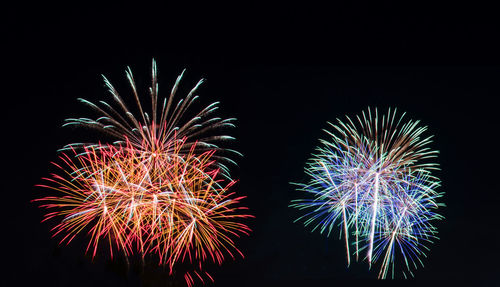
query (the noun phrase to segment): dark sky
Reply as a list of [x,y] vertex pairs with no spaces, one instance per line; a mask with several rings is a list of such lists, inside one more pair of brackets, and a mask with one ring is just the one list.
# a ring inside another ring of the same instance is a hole
[[[2,190],[6,196],[3,212],[4,261],[8,265],[2,280],[21,286],[167,286],[168,276],[159,268],[144,266],[134,257],[128,269],[120,256],[111,262],[103,253],[93,260],[85,252],[85,239],[60,247],[49,231],[54,222],[40,223],[43,213],[29,200],[42,196],[44,190],[32,187],[48,174],[50,162],[56,159],[58,148],[87,136],[86,131],[61,128],[64,118],[94,115],[76,101],[79,96],[93,101],[109,99],[100,76],[104,74],[119,88],[126,88],[125,66],[131,66],[140,87],[144,90],[149,82],[151,58],[158,60],[160,89],[169,90],[179,72],[187,67],[187,73],[180,86],[187,91],[200,77],[208,80],[200,89],[201,104],[220,100],[222,117],[237,117],[237,128],[231,132],[238,140],[231,146],[245,154],[234,173],[240,179],[235,191],[249,197],[245,202],[257,219],[248,221],[254,232],[238,241],[246,258],[226,262],[212,271],[217,286],[341,286],[346,285],[403,286],[486,283],[492,287],[497,280],[500,232],[498,223],[499,189],[497,179],[498,147],[498,107],[496,99],[500,93],[500,64],[497,52],[497,26],[484,8],[456,7],[448,6],[416,9],[401,7],[405,13],[382,8],[388,15],[348,9],[312,14],[298,8],[295,13],[278,9],[260,14],[240,7],[231,12],[215,7],[216,13],[203,12],[203,7],[193,14],[184,9],[182,15],[167,7],[155,9],[153,15],[136,11],[108,13],[96,8],[87,13],[76,7],[59,7],[63,12],[51,7],[35,7],[26,13],[14,9],[11,14],[12,26],[7,35],[7,89],[3,97],[3,121],[8,130],[3,134],[5,178]],[[436,138],[432,147],[438,150],[445,207],[441,211],[447,220],[437,223],[441,240],[432,246],[424,268],[418,269],[411,281],[376,281],[376,272],[368,272],[365,262],[346,268],[343,242],[335,235],[328,238],[292,222],[300,213],[287,207],[290,200],[299,196],[288,182],[305,180],[303,165],[318,142],[327,121],[357,114],[369,106],[385,111],[390,107],[396,107],[410,118],[420,120]]]

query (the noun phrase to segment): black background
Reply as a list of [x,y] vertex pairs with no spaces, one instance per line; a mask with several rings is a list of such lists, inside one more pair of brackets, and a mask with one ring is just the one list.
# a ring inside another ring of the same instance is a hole
[[[124,67],[131,66],[143,95],[149,85],[151,58],[158,60],[160,89],[167,92],[182,69],[188,68],[180,92],[186,92],[202,77],[208,80],[199,90],[200,107],[213,101],[221,101],[220,116],[237,118],[237,128],[230,132],[238,139],[230,146],[244,153],[234,174],[239,180],[236,192],[249,196],[245,202],[257,219],[248,221],[254,232],[237,242],[247,258],[227,261],[212,271],[217,286],[314,286],[409,285],[476,284],[497,285],[499,231],[498,226],[498,107],[496,99],[500,93],[500,71],[497,41],[498,31],[492,7],[445,5],[396,7],[389,4],[369,8],[358,3],[359,7],[272,7],[255,5],[170,7],[153,5],[149,7],[93,7],[67,6],[16,8],[9,10],[4,46],[10,49],[4,55],[5,88],[2,100],[4,168],[2,191],[2,228],[6,283],[15,285],[62,286],[169,286],[167,273],[151,264],[143,266],[137,258],[132,258],[130,269],[119,256],[112,261],[103,252],[93,259],[85,253],[85,240],[76,241],[67,246],[58,246],[56,238],[51,238],[50,229],[54,222],[40,223],[43,213],[29,200],[43,196],[44,190],[33,187],[45,175],[60,146],[86,138],[86,131],[60,128],[65,118],[94,115],[75,100],[80,97],[93,101],[109,99],[99,74],[105,74],[123,95],[128,95]],[[299,213],[287,207],[290,200],[300,195],[289,185],[289,181],[304,181],[303,165],[322,136],[327,121],[357,114],[369,106],[385,111],[390,107],[396,107],[429,127],[429,134],[436,134],[432,147],[439,150],[445,207],[441,211],[447,220],[437,223],[441,240],[432,246],[424,268],[417,269],[414,279],[407,281],[376,281],[376,272],[369,272],[364,262],[346,268],[343,243],[336,235],[329,238],[292,222]]]

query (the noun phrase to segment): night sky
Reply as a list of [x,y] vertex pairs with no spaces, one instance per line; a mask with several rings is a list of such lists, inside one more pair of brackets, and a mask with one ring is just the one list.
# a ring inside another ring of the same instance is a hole
[[[500,94],[500,72],[496,23],[479,9],[472,11],[467,7],[443,7],[424,18],[421,14],[392,13],[390,19],[356,11],[354,19],[337,11],[327,15],[283,13],[283,21],[270,12],[259,15],[248,12],[214,14],[200,11],[181,15],[157,8],[153,15],[131,11],[127,14],[98,12],[83,13],[76,8],[65,14],[45,7],[49,12],[12,13],[13,28],[8,32],[7,80],[2,102],[4,161],[2,234],[3,238],[5,286],[168,286],[168,272],[154,265],[154,257],[148,258],[144,267],[138,258],[132,257],[130,268],[120,256],[110,260],[103,248],[94,260],[85,251],[86,237],[61,247],[49,231],[55,221],[40,223],[45,213],[29,200],[44,196],[45,190],[33,186],[49,173],[50,162],[57,159],[56,150],[69,143],[91,139],[93,135],[84,129],[61,128],[63,120],[70,117],[94,117],[94,113],[76,101],[81,97],[93,102],[110,99],[100,75],[105,74],[127,100],[131,100],[125,76],[125,67],[130,65],[144,99],[150,82],[151,58],[158,62],[160,91],[169,91],[179,73],[187,69],[178,93],[185,94],[201,77],[207,80],[199,90],[198,108],[214,101],[221,101],[219,116],[237,118],[236,128],[228,132],[238,139],[229,145],[243,154],[232,174],[240,180],[234,190],[249,197],[244,201],[256,218],[247,221],[254,232],[236,242],[246,257],[227,261],[221,266],[209,266],[217,286],[418,286],[431,286],[481,284],[498,287],[499,228],[498,141],[498,106],[496,100]],[[390,106],[406,112],[408,118],[422,121],[436,137],[432,147],[440,151],[439,158],[444,207],[440,211],[447,219],[437,223],[441,239],[431,246],[424,268],[417,269],[414,279],[377,281],[377,267],[370,273],[365,261],[346,268],[344,244],[336,232],[329,238],[293,222],[301,213],[288,207],[290,200],[302,196],[288,183],[308,180],[303,171],[306,161],[325,134],[326,122],[358,114],[368,107],[376,107],[385,113]]]

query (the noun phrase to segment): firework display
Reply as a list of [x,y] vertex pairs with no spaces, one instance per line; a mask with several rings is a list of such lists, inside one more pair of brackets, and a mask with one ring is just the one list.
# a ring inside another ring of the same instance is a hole
[[324,130],[332,139],[320,141],[322,145],[308,162],[305,170],[310,180],[306,183],[295,183],[298,190],[310,194],[309,198],[293,200],[290,206],[306,212],[296,220],[329,236],[334,228],[338,228],[345,241],[347,264],[350,265],[352,255],[356,260],[366,259],[370,266],[380,259],[381,265],[378,277],[385,278],[390,272],[393,279],[397,262],[404,262],[401,269],[404,277],[413,276],[413,270],[424,263],[421,260],[429,249],[428,245],[437,239],[437,231],[433,223],[443,217],[437,213],[437,209],[444,204],[437,202],[443,194],[435,190],[441,185],[439,179],[432,175],[432,171],[439,169],[438,164],[432,161],[437,157],[438,152],[429,148],[432,136],[423,136],[427,128],[419,126],[419,121],[403,121],[404,114],[398,118],[396,111],[390,111],[380,119],[376,108],[373,115],[370,109],[354,119],[347,117],[346,121],[331,125],[333,131]]
[[82,119],[70,119],[67,123],[87,126],[108,133],[118,139],[113,144],[91,143],[70,144],[61,150],[58,163],[54,163],[57,170],[39,186],[54,191],[54,195],[35,200],[49,210],[44,220],[58,219],[59,223],[53,228],[54,236],[61,236],[61,243],[68,243],[81,234],[90,237],[86,250],[95,256],[100,245],[108,245],[111,257],[118,251],[126,257],[137,253],[143,258],[150,253],[156,255],[160,265],[168,266],[171,275],[179,262],[189,262],[193,269],[183,275],[189,287],[194,283],[194,278],[214,280],[203,268],[203,263],[209,261],[220,265],[227,256],[234,258],[235,253],[244,256],[235,245],[233,238],[252,231],[241,221],[251,216],[240,202],[244,197],[229,191],[236,181],[230,177],[228,168],[221,162],[229,159],[217,155],[224,150],[216,145],[217,141],[229,138],[228,136],[202,136],[221,127],[231,125],[230,121],[217,118],[206,118],[216,107],[216,103],[208,106],[194,118],[179,127],[180,119],[195,98],[193,94],[198,84],[185,99],[181,99],[171,114],[172,99],[182,75],[178,77],[168,100],[164,100],[164,105],[158,121],[156,110],[158,89],[156,78],[156,66],[153,60],[153,86],[150,90],[153,103],[152,119],[144,113],[137,94],[131,72],[127,72],[143,122],[138,121],[127,108],[112,86],[106,81],[114,98],[124,112],[123,116],[106,103],[100,102],[108,108],[109,113],[82,99],[103,115],[98,120]]

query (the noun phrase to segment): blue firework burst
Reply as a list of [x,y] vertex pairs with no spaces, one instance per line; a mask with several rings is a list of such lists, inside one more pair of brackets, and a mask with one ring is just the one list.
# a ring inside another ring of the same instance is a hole
[[330,136],[330,140],[320,140],[321,144],[307,164],[305,170],[310,179],[307,183],[295,183],[298,190],[305,192],[310,196],[302,199],[293,200],[290,206],[306,212],[295,221],[303,221],[306,226],[312,226],[313,231],[317,230],[329,236],[333,230],[340,229],[340,235],[344,236],[348,266],[353,254],[357,261],[361,258],[367,260],[370,266],[381,259],[379,278],[385,278],[390,271],[394,278],[395,263],[399,257],[404,262],[403,276],[413,275],[412,270],[423,264],[420,258],[425,257],[430,243],[437,238],[437,231],[433,223],[443,217],[437,213],[437,209],[444,204],[437,202],[443,194],[436,190],[440,185],[440,180],[431,173],[438,168],[438,164],[432,161],[437,157],[438,152],[429,148],[428,144],[432,142],[432,136],[422,136],[428,128],[419,126],[419,122],[410,120],[403,123],[404,114],[396,118],[396,110],[390,111],[380,119],[376,108],[374,114],[369,110],[352,120],[348,116],[345,122],[338,120],[338,124],[330,124],[334,131],[324,130]]

